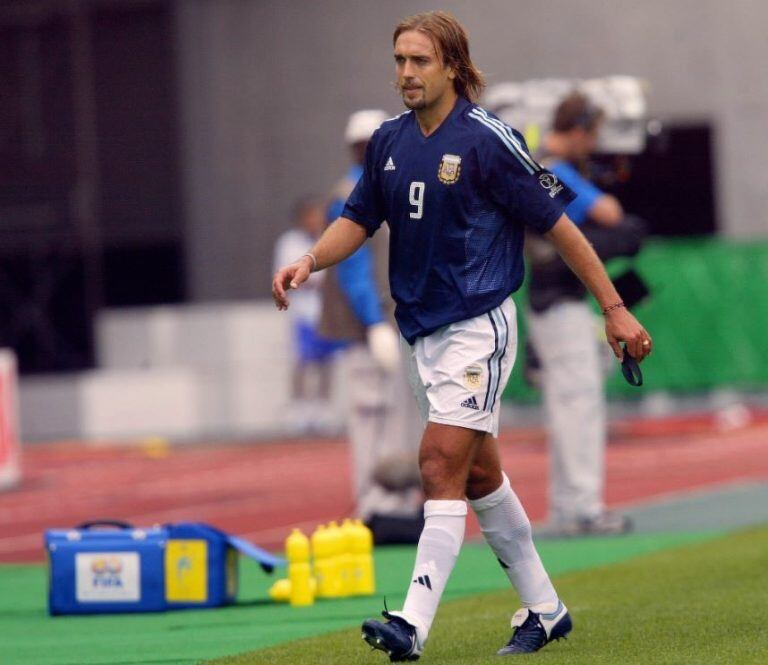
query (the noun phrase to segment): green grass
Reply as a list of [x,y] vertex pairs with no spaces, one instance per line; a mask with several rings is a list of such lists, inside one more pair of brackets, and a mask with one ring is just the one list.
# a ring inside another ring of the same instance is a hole
[[[747,664],[768,662],[768,632],[765,625],[768,611],[768,528],[760,528],[697,544],[651,554],[620,563],[565,575],[557,579],[558,591],[570,607],[575,626],[570,640],[551,645],[534,657],[542,665],[661,663]],[[492,592],[443,604],[435,624],[422,663],[499,663],[493,652],[509,637],[507,621],[516,604],[512,592]],[[382,653],[370,653],[361,640],[356,628],[214,661],[217,665],[350,663],[387,663]]]
[[[267,602],[267,589],[273,578],[266,575],[252,562],[245,560],[240,565],[241,578],[239,605],[211,610],[178,611],[156,614],[47,617],[45,609],[46,570],[43,566],[0,566],[0,665],[98,665],[137,663],[194,664],[206,659],[268,647],[359,625],[361,618],[377,614],[384,595],[394,607],[402,602],[414,556],[413,547],[389,547],[376,550],[377,594],[371,597],[318,602],[309,608],[294,608]],[[631,557],[716,537],[714,532],[693,533],[632,534],[625,537],[560,540],[540,540],[538,547],[547,568],[553,575],[626,560]],[[464,547],[443,599],[448,601],[509,588],[506,578],[486,545],[468,542]]]
[[[402,603],[414,557],[413,547],[379,548],[376,553],[377,594],[372,597],[323,601],[305,609],[267,602],[266,591],[272,580],[250,561],[241,562],[241,591],[238,605],[212,610],[176,611],[156,614],[47,617],[45,609],[46,569],[42,566],[0,566],[0,665],[120,665],[137,664],[192,665],[207,659],[251,652],[248,656],[235,658],[229,663],[310,662],[333,663],[386,663],[381,654],[367,654],[356,628],[364,617],[377,615],[384,595],[394,608]],[[517,606],[505,576],[485,544],[467,543],[464,547],[446,591],[425,662],[442,662],[449,656],[457,656],[456,662],[472,662],[468,654],[482,655],[480,662],[506,640],[508,616]],[[574,578],[562,575],[581,571],[599,581],[611,574],[613,564],[670,549],[669,557],[690,556],[683,546],[715,540],[722,532],[632,534],[625,537],[538,541],[538,549],[549,572],[558,579],[558,587],[574,612],[577,628],[573,641],[547,649],[540,657],[553,658],[563,649],[584,648],[592,605],[586,590],[569,588]],[[740,588],[726,580],[719,583],[721,594],[732,586],[739,600],[729,605],[748,609],[749,618],[766,609],[739,595]],[[469,646],[457,642],[456,635],[463,633],[452,626],[453,615],[458,623],[465,617],[474,630],[479,623],[489,634],[468,634]],[[619,614],[624,606],[619,592],[615,599],[597,589],[595,596]],[[330,647],[322,640],[308,649],[301,640],[344,630],[331,638]],[[736,572],[750,563],[733,549]],[[765,579],[751,574],[756,591],[764,594]],[[706,590],[716,583],[710,573],[699,580]],[[611,637],[597,650],[609,653]],[[470,599],[471,609],[464,610],[460,599]],[[687,591],[679,594],[679,604],[686,605]],[[605,625],[616,626],[620,620],[615,617]],[[716,612],[720,610],[708,601],[707,609]],[[588,572],[598,566],[604,566],[598,573]],[[453,634],[450,638],[440,637],[441,632]]]

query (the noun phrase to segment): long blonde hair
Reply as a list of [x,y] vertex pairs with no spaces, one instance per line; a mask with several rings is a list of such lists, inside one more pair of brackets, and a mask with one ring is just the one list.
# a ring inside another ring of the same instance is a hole
[[394,46],[400,34],[407,31],[415,30],[423,33],[430,38],[443,65],[451,67],[455,73],[454,86],[457,94],[474,102],[479,99],[485,86],[485,80],[480,70],[475,66],[470,57],[467,32],[452,14],[441,11],[429,11],[404,18],[395,29],[393,39]]

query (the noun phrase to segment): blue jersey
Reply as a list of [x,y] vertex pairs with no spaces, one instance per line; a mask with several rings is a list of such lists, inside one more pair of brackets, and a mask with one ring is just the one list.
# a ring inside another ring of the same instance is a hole
[[555,224],[574,195],[567,187],[530,157],[521,135],[478,106],[460,97],[449,115],[431,136],[423,136],[413,112],[407,112],[382,124],[368,144],[363,175],[345,205],[342,216],[363,225],[371,236],[385,219],[391,229],[389,273],[391,293],[396,303],[396,318],[403,336],[410,343],[448,324],[478,316],[494,308],[520,287],[524,274],[522,250],[525,226],[545,233]]

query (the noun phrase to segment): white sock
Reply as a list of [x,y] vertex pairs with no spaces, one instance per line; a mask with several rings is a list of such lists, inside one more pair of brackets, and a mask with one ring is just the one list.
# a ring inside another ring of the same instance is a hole
[[505,571],[518,594],[524,607],[528,607],[536,611],[552,611],[557,607],[558,597],[533,543],[531,525],[523,507],[517,496],[511,487],[508,477],[503,473],[503,481],[501,486],[493,492],[479,499],[469,501],[478,518],[484,536]]
[[418,639],[422,646],[425,642],[437,610],[440,599],[458,556],[464,537],[467,509],[466,501],[461,500],[427,500],[424,505],[425,525],[419,540],[415,564],[408,593],[402,612],[392,612],[416,627]]

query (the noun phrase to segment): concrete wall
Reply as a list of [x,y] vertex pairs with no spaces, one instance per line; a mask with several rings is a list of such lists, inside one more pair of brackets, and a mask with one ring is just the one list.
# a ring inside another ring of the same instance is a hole
[[[394,25],[404,16],[434,6],[402,0],[272,0],[179,0],[177,7],[183,124],[183,150],[190,295],[197,300],[255,296],[268,294],[273,240],[287,225],[291,201],[302,193],[327,191],[347,165],[341,137],[347,114],[357,108],[380,107],[395,114],[402,106],[390,84],[393,79],[390,40]],[[768,38],[768,3],[758,0],[544,0],[533,2],[444,0],[441,7],[453,12],[469,29],[473,56],[491,82],[546,76],[597,76],[620,72],[646,77],[652,84],[651,109],[660,118],[701,117],[713,119],[717,132],[719,218],[725,233],[736,238],[768,235],[764,210],[768,179],[762,160],[765,120],[768,116]]]
[[[289,318],[277,311],[269,300],[102,310],[95,324],[98,369],[78,373],[27,376],[20,381],[20,420],[25,441],[80,439],[123,442],[137,440],[147,442],[160,437],[177,441],[224,438],[241,438],[307,435],[307,431],[336,435],[342,432],[347,395],[339,375],[334,377],[332,402],[295,403],[291,401],[292,352],[286,341],[290,336]],[[0,440],[0,487],[3,479],[3,446]],[[337,373],[344,370],[336,363],[332,369]]]

